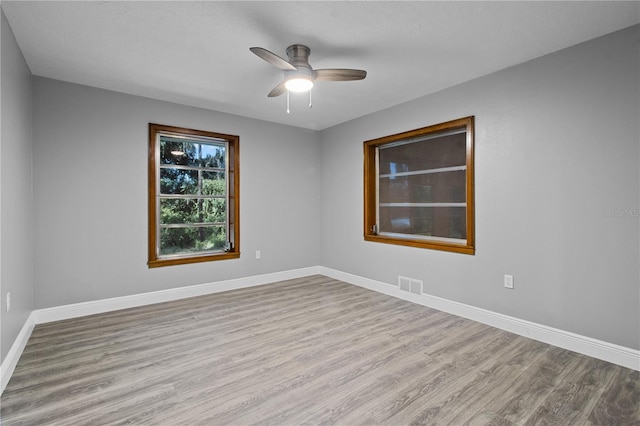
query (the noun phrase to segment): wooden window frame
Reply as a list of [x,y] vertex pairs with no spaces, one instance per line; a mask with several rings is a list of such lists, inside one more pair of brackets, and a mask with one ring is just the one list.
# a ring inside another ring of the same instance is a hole
[[[239,136],[158,124],[149,123],[148,168],[148,268],[205,262],[240,258],[240,223],[239,204],[240,194],[239,171]],[[233,243],[229,250],[222,252],[200,254],[196,253],[172,257],[159,257],[158,252],[158,216],[157,212],[159,196],[157,192],[157,181],[159,174],[159,160],[160,154],[157,148],[157,137],[159,133],[170,133],[189,136],[222,139],[228,142],[228,156],[229,160],[226,165],[230,178],[228,193],[229,202],[226,219],[232,229],[231,233]]]
[[[473,255],[475,254],[475,220],[474,187],[474,117],[470,116],[401,133],[382,137],[364,142],[364,240],[368,241],[452,252]],[[389,144],[422,136],[433,135],[459,130],[464,129],[466,133],[466,242],[462,243],[413,238],[409,236],[400,238],[393,236],[378,234],[375,228],[378,206],[377,182],[378,178],[376,153],[378,147]]]

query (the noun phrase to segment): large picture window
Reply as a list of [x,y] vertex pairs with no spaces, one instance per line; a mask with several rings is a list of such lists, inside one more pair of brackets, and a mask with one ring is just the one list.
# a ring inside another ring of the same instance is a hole
[[149,267],[154,267],[235,258],[239,257],[239,140],[238,136],[153,124],[149,124]]
[[474,254],[474,191],[473,184],[474,117],[466,117],[461,119],[364,142],[364,240],[470,254]]

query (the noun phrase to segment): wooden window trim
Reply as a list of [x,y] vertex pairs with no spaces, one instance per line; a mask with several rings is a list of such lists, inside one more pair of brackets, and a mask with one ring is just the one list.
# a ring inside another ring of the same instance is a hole
[[[240,227],[239,202],[240,198],[239,167],[239,136],[150,123],[149,124],[148,170],[148,267],[151,268],[239,258],[240,254]],[[158,258],[156,250],[157,242],[157,234],[156,211],[157,205],[156,182],[158,171],[156,144],[156,135],[160,132],[166,132],[223,139],[229,141],[230,156],[234,159],[227,164],[228,172],[233,175],[232,191],[229,197],[229,208],[233,208],[233,213],[228,216],[229,223],[233,226],[233,236],[234,242],[233,246],[229,251],[213,254],[209,253],[201,255],[195,254],[169,258]]]
[[[473,255],[475,254],[475,223],[474,170],[474,117],[470,116],[426,127],[375,139],[364,142],[364,240],[368,241],[452,252]],[[466,129],[466,200],[467,206],[466,225],[467,229],[466,244],[407,238],[400,238],[378,234],[374,232],[373,228],[376,223],[377,202],[376,195],[376,147],[401,140],[430,134],[434,134],[458,129]]]

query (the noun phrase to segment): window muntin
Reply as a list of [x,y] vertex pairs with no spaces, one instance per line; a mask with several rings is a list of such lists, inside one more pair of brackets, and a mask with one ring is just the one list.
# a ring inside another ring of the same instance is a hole
[[473,215],[473,116],[462,119],[365,142],[365,240],[474,254]]
[[150,124],[150,142],[149,253],[149,267],[232,258],[239,257],[238,198],[238,137],[175,127]]

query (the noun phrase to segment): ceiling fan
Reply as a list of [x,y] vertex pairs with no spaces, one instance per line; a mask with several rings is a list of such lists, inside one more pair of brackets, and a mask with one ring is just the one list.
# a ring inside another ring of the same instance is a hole
[[[310,91],[313,86],[314,81],[346,81],[361,80],[365,78],[367,73],[363,70],[351,69],[322,69],[314,70],[309,63],[310,48],[301,44],[294,44],[287,47],[286,52],[288,61],[273,53],[261,47],[251,47],[250,51],[269,63],[273,65],[284,72],[284,80],[268,93],[268,97],[277,97],[287,92],[287,112],[289,112],[288,101],[289,92],[303,92]],[[311,95],[310,97],[309,107],[311,107]]]

